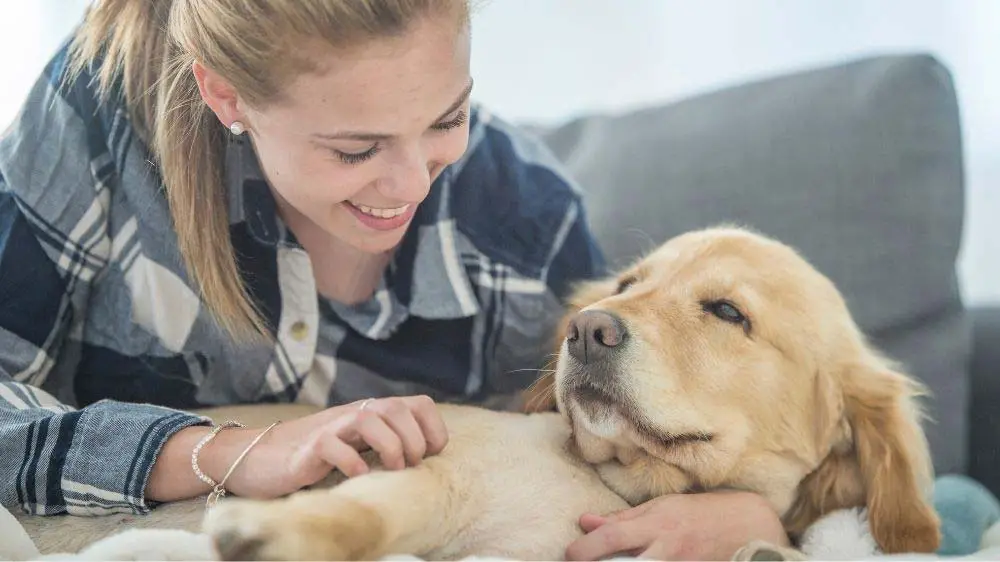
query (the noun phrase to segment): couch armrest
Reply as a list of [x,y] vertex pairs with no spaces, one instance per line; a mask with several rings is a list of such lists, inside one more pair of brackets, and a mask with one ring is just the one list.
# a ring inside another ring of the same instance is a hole
[[1000,305],[973,307],[970,312],[973,320],[973,349],[970,371],[969,460],[969,475],[988,487],[994,494],[1000,496]]

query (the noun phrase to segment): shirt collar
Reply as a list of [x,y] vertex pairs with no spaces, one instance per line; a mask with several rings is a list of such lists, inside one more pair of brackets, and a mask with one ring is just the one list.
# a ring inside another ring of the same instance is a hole
[[[387,339],[410,315],[430,320],[467,318],[476,315],[480,310],[476,294],[461,257],[464,238],[460,236],[448,205],[454,170],[448,167],[432,185],[428,196],[418,209],[405,237],[372,298],[362,303],[350,306],[324,299],[328,308],[355,330],[373,339]],[[296,244],[277,214],[277,206],[251,143],[243,136],[231,137],[226,150],[226,183],[228,195],[230,225],[244,223],[252,237],[263,246],[273,247],[283,244]]]

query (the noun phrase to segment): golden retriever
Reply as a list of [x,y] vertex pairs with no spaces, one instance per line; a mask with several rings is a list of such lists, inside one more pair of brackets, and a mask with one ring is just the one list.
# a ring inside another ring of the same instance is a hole
[[[687,233],[670,240],[614,277],[584,284],[575,293],[558,335],[556,365],[528,394],[529,415],[454,405],[440,406],[451,436],[447,449],[417,466],[399,471],[380,471],[304,491],[279,500],[226,499],[208,513],[202,524],[223,559],[371,559],[402,552],[441,560],[472,555],[561,560],[568,544],[581,534],[577,519],[583,512],[610,513],[664,494],[720,489],[755,491],[772,506],[793,538],[828,511],[866,505],[873,535],[884,552],[934,552],[940,544],[939,521],[929,502],[933,474],[917,401],[924,389],[866,343],[836,287],[789,246],[742,228],[720,227]],[[202,503],[186,502],[157,509],[142,526],[195,526]],[[251,422],[282,415],[280,406],[241,409],[242,419]]]

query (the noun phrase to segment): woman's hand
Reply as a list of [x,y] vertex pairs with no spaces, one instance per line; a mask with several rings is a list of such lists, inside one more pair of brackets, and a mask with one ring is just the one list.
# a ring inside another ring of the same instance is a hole
[[[358,402],[336,407],[277,426],[253,449],[231,478],[227,486],[234,495],[263,498],[284,495],[318,482],[336,468],[349,477],[366,474],[369,470],[360,453],[369,449],[376,451],[384,468],[392,470],[418,465],[425,456],[436,454],[444,448],[448,439],[447,431],[435,403],[426,396],[384,398]],[[242,430],[245,436],[237,454],[262,429]],[[235,459],[231,452],[227,456]]]
[[787,546],[789,541],[777,514],[759,495],[743,492],[709,492],[711,493],[667,495],[659,497],[633,508],[605,516],[585,514],[580,518],[580,525],[586,534],[567,547],[566,560],[596,560],[616,555],[635,556],[664,560],[729,560],[737,550],[752,540],[765,540],[780,546]]
[[[262,499],[282,496],[316,483],[336,469],[351,477],[366,473],[370,470],[360,453],[373,448],[385,469],[392,470],[417,465],[427,456],[439,453],[448,443],[447,430],[435,403],[426,395],[367,400],[330,408],[309,416],[281,423],[268,432],[249,452],[227,481],[225,487],[233,495]],[[207,486],[196,478],[190,464],[190,456],[195,443],[210,430],[204,427],[191,427],[180,431],[167,441],[153,468],[147,488],[147,498],[159,501],[172,501],[207,493]],[[199,464],[201,470],[217,482],[221,480],[240,454],[265,428],[224,429],[200,451]]]

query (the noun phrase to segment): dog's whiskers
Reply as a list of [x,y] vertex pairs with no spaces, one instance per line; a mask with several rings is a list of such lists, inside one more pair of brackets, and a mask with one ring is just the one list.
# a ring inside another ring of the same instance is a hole
[[527,404],[528,409],[532,410],[539,405],[548,402],[549,400],[555,393],[554,385],[550,385],[538,393],[533,395]]

